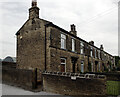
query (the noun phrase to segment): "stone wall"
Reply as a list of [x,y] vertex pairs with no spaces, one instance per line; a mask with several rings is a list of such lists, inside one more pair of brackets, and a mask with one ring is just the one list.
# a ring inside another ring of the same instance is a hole
[[6,67],[5,68],[7,67],[8,68],[16,68],[17,64],[13,62],[6,62],[2,61],[2,68]]
[[95,72],[97,73],[89,72],[87,73],[92,74],[101,75],[105,75],[107,80],[110,81],[120,81],[120,73],[119,72],[115,72],[103,73],[99,73]]
[[24,69],[30,69],[37,68],[43,70],[45,70],[45,25],[47,22],[43,20],[35,18],[34,19],[30,19],[26,21],[26,22],[23,26],[18,32],[17,37],[17,64],[18,64],[17,68]]
[[[65,57],[67,60],[68,65],[66,69],[67,69],[67,72],[73,72],[72,70],[71,57],[75,57],[78,58],[77,62],[75,65],[76,70],[75,71],[77,72],[77,65],[80,69],[81,61],[81,60],[84,61],[84,71],[88,71],[88,65],[88,61],[94,65],[94,72],[103,71],[103,65],[102,67],[103,62],[106,66],[109,60],[100,60],[103,58],[101,53],[101,57],[99,60],[98,56],[98,52],[96,52],[96,58],[95,55],[95,48],[98,49],[95,47],[93,47],[93,56],[89,58],[91,60],[88,60],[88,55],[89,56],[90,56],[90,46],[87,42],[77,37],[75,37],[69,33],[67,32],[62,31],[60,28],[58,28],[51,26],[45,26],[45,25],[50,22],[41,19],[35,18],[33,19],[28,19],[26,22],[18,32],[17,37],[17,68],[22,69],[30,69],[37,68],[43,71],[47,70],[48,71],[60,71],[60,59],[61,57]],[[61,33],[64,33],[66,36],[66,49],[61,49]],[[84,46],[84,54],[81,54],[80,51],[80,43],[83,42]],[[75,52],[72,51],[72,38],[76,39],[75,40]],[[98,70],[98,64],[95,65],[96,60],[98,62],[100,62],[101,66],[101,70]],[[95,68],[96,66],[97,68],[96,70]],[[80,71],[80,70],[78,71],[79,73]]]
[[43,87],[44,91],[49,92],[61,94],[66,95],[105,95],[106,93],[106,79],[104,78],[78,78],[75,80],[71,79],[71,77],[62,76],[58,75],[47,74],[43,74]]
[[[76,72],[81,72],[81,61],[84,61],[84,72],[88,72],[89,71],[88,68],[88,61],[89,63],[89,64],[93,64],[93,72],[103,72],[104,70],[104,68],[103,63],[106,67],[108,64],[107,64],[109,60],[102,60],[103,58],[102,52],[100,57],[99,59],[98,51],[96,51],[96,58],[95,55],[95,47],[93,47],[92,51],[93,49],[92,58],[90,54],[90,49],[91,49],[88,43],[84,41],[77,38],[73,38],[75,39],[75,52],[72,51],[72,41],[71,41],[73,37],[73,36],[65,33],[68,33],[60,30],[60,29],[53,27],[51,27],[50,36],[50,43],[47,42],[48,45],[51,45],[46,48],[50,49],[47,51],[48,56],[47,61],[51,61],[46,65],[49,65],[49,69],[48,67],[47,71],[57,71],[62,72],[60,71],[61,65],[60,67],[61,62],[60,59],[62,58],[66,58],[66,72],[73,72],[73,63],[71,61],[71,57],[73,57],[77,58],[77,62],[75,64],[75,72],[78,73]],[[61,49],[61,33],[65,34],[66,36],[66,49]],[[80,46],[81,40],[84,44],[84,54],[81,54],[80,51],[81,46],[80,48]],[[89,59],[88,57],[89,55]],[[99,65],[100,63],[100,67]]]
[[37,82],[36,75],[36,71],[34,70],[25,70],[19,69],[7,68],[3,68],[2,71],[2,81],[3,83],[12,85],[19,86],[26,89],[31,89],[29,90],[34,89],[35,89],[37,85],[36,86]]

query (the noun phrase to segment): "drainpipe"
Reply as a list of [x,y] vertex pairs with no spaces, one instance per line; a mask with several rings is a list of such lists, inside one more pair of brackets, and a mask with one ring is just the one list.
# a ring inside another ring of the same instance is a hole
[[90,66],[89,57],[90,57],[89,54],[89,52],[87,58],[88,56],[88,71],[90,72],[92,71],[89,71],[89,64]]
[[46,39],[47,33],[46,35],[47,31],[46,33],[47,30],[46,29],[50,23],[51,24],[53,23],[51,22],[48,23],[44,25],[45,27],[45,72],[47,69],[47,37]]
[[46,37],[46,28],[47,28],[45,24],[45,72],[46,70],[46,55],[47,57],[46,48],[47,48],[46,45],[46,40],[47,42]]

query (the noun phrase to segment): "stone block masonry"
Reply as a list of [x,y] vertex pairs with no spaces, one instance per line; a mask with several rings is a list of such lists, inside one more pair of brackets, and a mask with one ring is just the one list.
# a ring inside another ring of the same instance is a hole
[[44,91],[49,92],[61,94],[66,95],[85,95],[83,96],[87,95],[89,96],[94,95],[98,95],[98,96],[102,95],[102,96],[106,95],[106,78],[79,78],[77,77],[76,79],[74,75],[73,78],[69,76],[62,76],[54,74],[53,75],[51,74],[47,74],[43,73],[43,87]]
[[37,87],[37,83],[36,70],[27,70],[19,69],[7,68],[3,68],[2,71],[2,81],[3,83],[12,85],[21,87],[28,90],[36,89]]

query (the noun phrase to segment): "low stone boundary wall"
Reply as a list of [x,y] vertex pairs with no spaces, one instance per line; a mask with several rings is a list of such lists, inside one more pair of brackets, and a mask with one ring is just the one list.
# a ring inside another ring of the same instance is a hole
[[44,72],[42,76],[43,76],[43,87],[44,91],[49,92],[50,92],[66,95],[103,95],[101,96],[106,95],[106,77],[104,76],[96,75],[98,76],[94,75],[84,74],[71,73],[67,73],[53,72]]
[[71,77],[81,78],[94,79],[92,78],[103,79],[101,78],[105,79],[107,77],[104,75],[99,75],[87,73],[86,74],[76,73],[62,72],[49,72],[45,71],[44,73],[43,71],[43,74],[47,74],[50,75],[48,74],[52,75],[56,75],[60,76]]
[[30,89],[29,90],[37,88],[37,83],[36,72],[37,74],[36,70],[27,70],[19,69],[7,68],[3,68],[2,71],[2,81],[3,83],[12,85],[19,86],[26,89]]
[[2,68],[16,68],[17,64],[13,62],[8,62],[2,61]]
[[112,81],[120,81],[120,73],[119,72],[115,72],[103,73],[91,72],[87,72],[90,74],[101,75],[105,75],[107,80]]

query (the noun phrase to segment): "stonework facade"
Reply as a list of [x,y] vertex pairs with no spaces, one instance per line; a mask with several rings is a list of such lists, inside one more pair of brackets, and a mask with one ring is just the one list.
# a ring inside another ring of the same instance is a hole
[[43,71],[47,71],[64,72],[74,72],[72,73],[81,72],[102,72],[107,69],[109,70],[115,66],[115,58],[111,55],[104,51],[103,45],[99,48],[95,46],[93,41],[87,42],[81,38],[77,37],[77,33],[74,23],[71,27],[71,31],[69,32],[59,27],[51,22],[44,20],[39,18],[39,9],[37,6],[37,2],[32,1],[32,6],[29,10],[29,18],[16,34],[17,36],[17,61],[18,67],[16,68],[25,69],[30,69],[37,68]]

